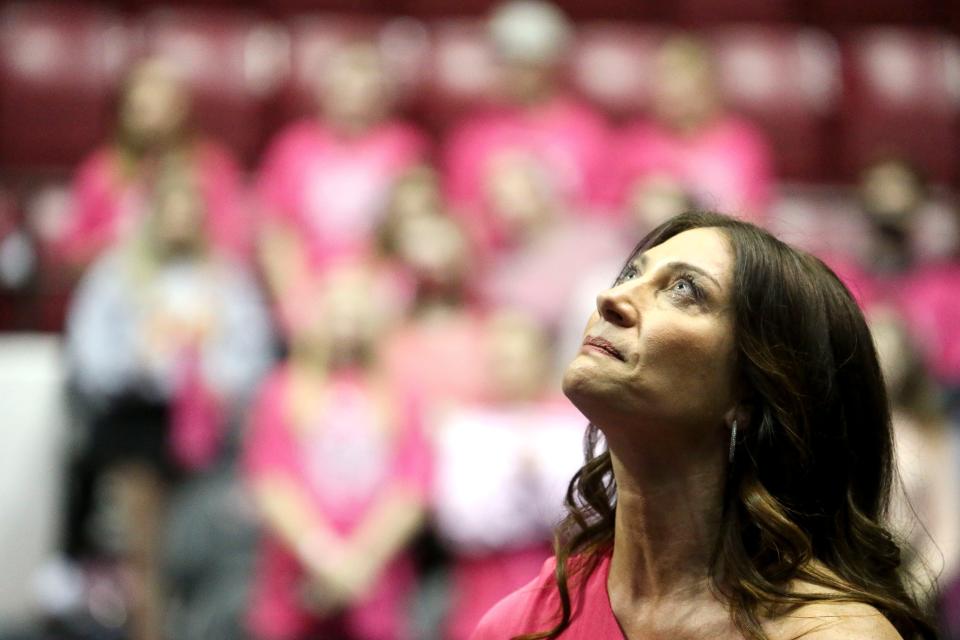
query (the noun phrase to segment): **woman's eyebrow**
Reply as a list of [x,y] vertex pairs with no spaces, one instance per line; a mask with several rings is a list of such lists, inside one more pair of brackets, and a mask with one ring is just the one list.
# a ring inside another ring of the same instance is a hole
[[[716,278],[701,267],[692,264],[687,262],[674,260],[664,264],[662,268],[670,269],[671,271],[684,270],[692,271],[699,274],[712,281],[718,289],[722,289],[720,283]],[[642,254],[631,262],[637,268],[640,273],[644,273],[648,260],[647,254]]]

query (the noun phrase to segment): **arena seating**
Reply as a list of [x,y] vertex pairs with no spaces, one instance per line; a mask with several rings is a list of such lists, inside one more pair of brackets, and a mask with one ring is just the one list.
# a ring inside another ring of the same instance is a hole
[[825,32],[819,29],[740,25],[715,27],[706,33],[715,57],[722,94],[731,107],[760,124],[770,139],[777,161],[779,175],[788,180],[822,181],[830,178],[832,167],[828,160],[831,156],[829,132],[830,119],[839,101],[841,87],[839,58],[836,42]]
[[867,29],[848,34],[843,41],[843,51],[845,88],[841,116],[843,177],[854,178],[858,169],[875,156],[886,153],[900,152],[913,159],[936,181],[948,182],[957,179],[958,108],[960,104],[960,44],[956,37],[936,31],[885,27]]
[[[67,179],[79,160],[110,134],[121,78],[134,59],[151,52],[165,55],[181,66],[195,95],[196,127],[230,146],[249,171],[254,169],[266,142],[285,122],[312,112],[317,72],[336,45],[359,34],[373,37],[387,56],[404,108],[436,136],[492,89],[495,65],[486,42],[483,16],[494,3],[490,0],[471,0],[455,4],[433,0],[360,1],[324,0],[161,2],[153,0],[110,2],[11,2],[0,9],[0,184],[23,213],[17,223],[32,226],[34,218],[57,219],[49,210],[66,206],[66,198],[46,198],[45,193],[66,194]],[[563,0],[558,3],[578,21],[569,55],[571,87],[618,123],[637,117],[648,105],[650,64],[657,44],[673,29],[687,27],[702,35],[715,54],[721,91],[732,107],[763,126],[773,145],[780,177],[794,185],[850,184],[863,164],[885,152],[904,152],[938,184],[955,184],[960,177],[960,40],[944,26],[960,27],[960,0],[879,0],[868,4],[851,0],[772,1],[682,0],[669,4],[620,0]]]
[[192,90],[196,123],[199,128],[229,144],[246,164],[253,164],[265,135],[265,111],[267,102],[282,79],[286,69],[286,33],[277,26],[247,12],[204,8],[170,8],[151,10],[142,19],[142,53],[161,55],[173,61],[184,73]]
[[662,18],[672,20],[683,26],[698,26],[728,22],[790,22],[798,20],[802,17],[800,3],[789,0],[675,0]]
[[6,4],[0,11],[0,159],[0,167],[7,172],[19,172],[71,166],[107,135],[112,118],[112,104],[128,54],[129,39],[123,20],[116,15],[95,5],[63,5],[55,3],[28,3]]

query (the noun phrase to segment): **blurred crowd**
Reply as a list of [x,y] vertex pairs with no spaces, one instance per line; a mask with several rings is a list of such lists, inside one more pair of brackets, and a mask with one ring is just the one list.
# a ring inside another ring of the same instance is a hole
[[893,405],[902,480],[890,522],[911,547],[904,559],[931,600],[954,637],[960,637],[960,512],[960,302],[960,218],[910,157],[891,150],[864,167],[845,236],[802,226],[803,216],[780,216],[775,206],[778,174],[763,130],[723,104],[708,46],[690,34],[664,37],[652,59],[650,109],[616,125],[565,87],[563,61],[574,26],[555,6],[534,0],[501,4],[488,19],[488,38],[496,60],[496,89],[437,135],[408,120],[396,106],[397,82],[375,41],[348,38],[317,72],[314,115],[286,125],[269,144],[252,176],[241,171],[229,150],[191,125],[191,96],[175,63],[159,57],[144,58],[129,70],[118,103],[114,134],[75,168],[69,216],[45,242],[42,255],[73,285],[64,330],[68,404],[75,433],[66,463],[61,551],[38,571],[33,589],[46,620],[31,638],[464,640],[489,606],[533,577],[546,557],[568,482],[581,463],[584,420],[559,394],[558,372],[577,349],[597,292],[611,283],[634,244],[650,229],[678,212],[705,207],[768,226],[824,258],[846,281],[868,313]]

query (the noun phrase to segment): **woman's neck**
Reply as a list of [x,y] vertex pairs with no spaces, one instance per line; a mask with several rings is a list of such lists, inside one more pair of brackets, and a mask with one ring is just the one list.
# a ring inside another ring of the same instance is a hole
[[615,607],[629,609],[673,598],[689,598],[709,593],[710,560],[719,532],[722,511],[724,460],[722,446],[690,455],[650,449],[645,453],[636,453],[636,447],[627,448],[628,456],[619,455],[613,446],[611,455],[617,486],[617,503],[613,554],[607,588]]

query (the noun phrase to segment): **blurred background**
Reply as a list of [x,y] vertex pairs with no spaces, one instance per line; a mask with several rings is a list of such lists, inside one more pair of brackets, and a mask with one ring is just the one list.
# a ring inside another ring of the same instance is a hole
[[902,476],[890,524],[909,546],[904,558],[948,638],[960,638],[960,222],[956,199],[960,168],[960,4],[954,0],[612,0],[494,3],[487,0],[306,0],[169,3],[135,0],[127,2],[4,2],[0,11],[0,639],[465,639],[487,607],[534,576],[546,556],[567,482],[580,463],[584,421],[559,393],[558,374],[577,349],[597,292],[613,281],[634,244],[654,225],[688,208],[714,209],[756,222],[827,261],[844,278],[868,313],[891,395]]

